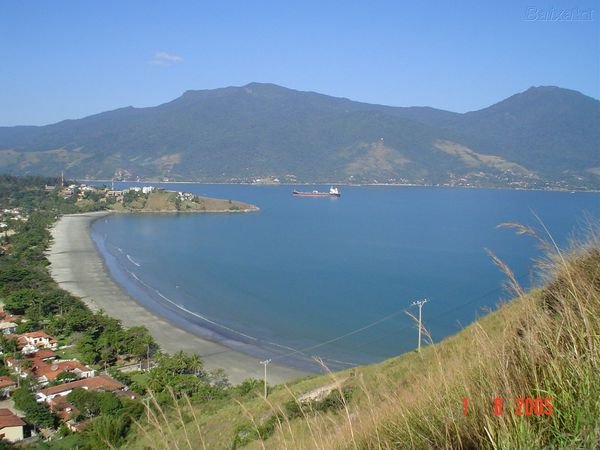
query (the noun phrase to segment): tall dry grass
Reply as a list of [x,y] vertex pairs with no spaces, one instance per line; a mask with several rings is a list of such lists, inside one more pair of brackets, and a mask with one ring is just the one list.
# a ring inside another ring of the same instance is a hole
[[[281,404],[266,400],[267,406],[259,416],[254,416],[240,403],[239,414],[247,416],[255,431],[255,439],[245,442],[248,448],[315,449],[478,448],[600,448],[600,244],[596,234],[586,243],[571,249],[565,256],[551,240],[544,240],[532,230],[519,227],[516,231],[534,236],[547,251],[545,259],[540,262],[547,280],[547,286],[526,295],[502,261],[495,259],[508,278],[519,301],[499,309],[492,320],[487,318],[475,323],[458,335],[441,343],[425,347],[420,354],[407,355],[414,369],[399,376],[392,370],[370,371],[360,367],[348,375],[328,374],[341,399],[336,410],[320,410],[304,402],[290,389],[288,397],[297,404],[299,413],[292,418]],[[151,448],[215,448],[202,440],[203,428],[187,398],[185,403],[178,402],[174,412],[164,412],[155,401],[148,416],[153,432],[140,425],[141,435],[147,438]],[[520,399],[551,399],[552,411],[546,407],[528,414],[525,404],[518,408]],[[346,398],[348,385],[355,391],[352,399]],[[502,400],[502,409],[498,409],[497,398]],[[464,408],[466,398],[469,404],[466,414]],[[158,429],[163,439],[156,440]],[[187,425],[183,417],[191,417]]]
[[[597,235],[584,245],[572,248],[565,256],[552,241],[543,241],[531,230],[526,230],[542,243],[547,252],[546,257],[540,264],[545,272],[548,283],[546,287],[528,295],[524,293],[507,267],[497,260],[500,267],[505,271],[514,291],[520,295],[518,307],[500,310],[502,328],[491,333],[478,323],[473,324],[470,334],[471,342],[466,342],[449,355],[444,344],[428,347],[433,365],[411,383],[411,389],[401,386],[369,392],[370,404],[378,406],[357,410],[353,431],[360,448],[597,448],[600,444],[600,249]],[[528,415],[524,404],[519,409],[519,399],[551,399],[552,414]],[[344,437],[349,431],[342,426],[327,438],[324,448],[349,448],[355,446]],[[494,414],[494,401],[502,398],[502,414]],[[463,410],[463,401],[466,397],[469,406],[467,416]]]

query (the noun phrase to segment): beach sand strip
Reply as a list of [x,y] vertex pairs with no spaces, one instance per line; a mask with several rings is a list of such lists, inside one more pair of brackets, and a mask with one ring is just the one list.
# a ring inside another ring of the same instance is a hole
[[[223,368],[232,383],[238,383],[248,378],[263,379],[264,369],[258,359],[231,349],[218,343],[206,340],[179,328],[143,307],[115,283],[108,273],[103,260],[99,254],[91,237],[90,225],[93,221],[108,214],[103,212],[61,216],[52,229],[53,241],[47,254],[50,263],[50,272],[55,281],[64,289],[83,300],[93,310],[103,310],[107,315],[119,319],[125,327],[145,325],[156,341],[164,351],[171,353],[181,350],[200,355],[207,369]],[[292,380],[306,375],[307,373],[271,362],[268,367],[268,383],[275,384]]]

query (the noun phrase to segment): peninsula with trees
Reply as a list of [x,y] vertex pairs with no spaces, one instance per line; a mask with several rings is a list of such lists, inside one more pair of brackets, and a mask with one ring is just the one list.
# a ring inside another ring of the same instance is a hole
[[104,210],[121,213],[127,212],[138,213],[231,213],[260,211],[257,206],[235,200],[214,198],[196,195],[189,192],[179,192],[166,190],[155,186],[131,187],[121,190],[110,189],[106,186],[99,187],[86,184],[80,184],[74,182],[65,187],[45,185],[47,190],[56,190],[57,195],[61,196],[66,200],[70,199],[79,212],[86,212]]

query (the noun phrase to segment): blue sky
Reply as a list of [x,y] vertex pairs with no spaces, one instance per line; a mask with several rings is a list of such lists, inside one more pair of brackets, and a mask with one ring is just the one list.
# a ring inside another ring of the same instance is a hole
[[537,1],[493,2],[309,1],[294,2],[275,1],[176,1],[37,1],[19,0],[0,3],[0,125],[46,124],[126,106],[152,106],[171,100],[190,89],[208,89],[260,81],[368,102],[400,106],[424,105],[461,112],[480,109],[534,85],[556,85],[580,91],[596,98],[600,98],[600,1]]

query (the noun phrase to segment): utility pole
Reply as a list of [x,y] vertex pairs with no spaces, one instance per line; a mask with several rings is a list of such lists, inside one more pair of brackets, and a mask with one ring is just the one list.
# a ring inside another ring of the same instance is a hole
[[417,352],[420,352],[421,346],[422,324],[422,308],[424,304],[428,302],[428,301],[429,300],[426,299],[422,300],[416,301],[412,303],[412,306],[416,305],[419,309],[418,322],[418,347]]
[[259,363],[264,365],[264,397],[266,400],[267,396],[267,366],[271,361],[271,359],[266,359],[268,360],[260,361],[261,362]]

